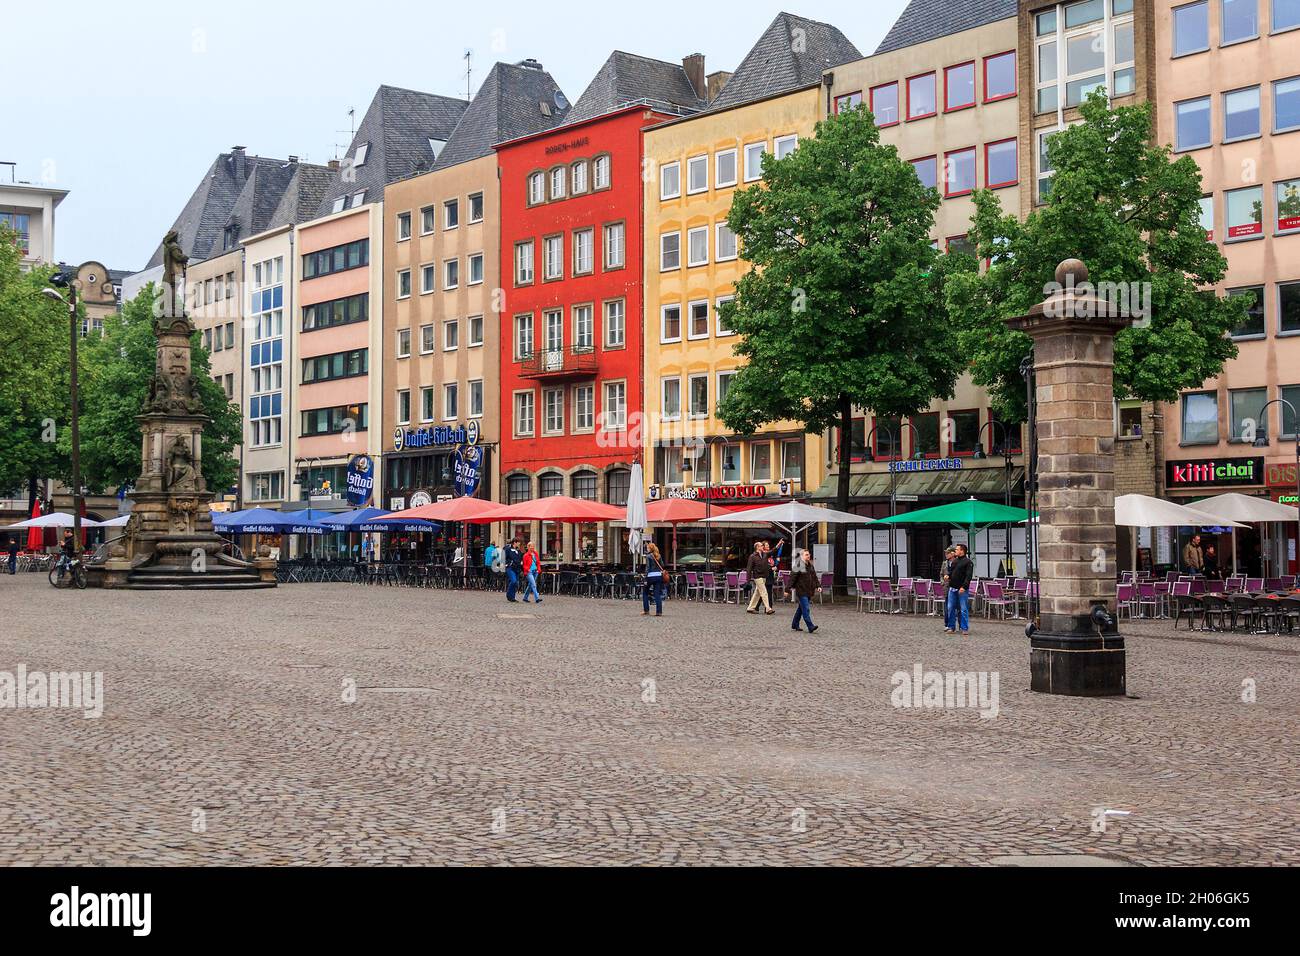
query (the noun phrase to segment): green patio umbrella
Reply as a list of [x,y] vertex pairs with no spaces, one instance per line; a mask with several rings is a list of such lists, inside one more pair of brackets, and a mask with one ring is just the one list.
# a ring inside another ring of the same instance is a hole
[[876,520],[875,524],[938,524],[967,529],[973,546],[976,532],[996,524],[1024,522],[1028,517],[1028,512],[1024,509],[978,500],[972,497],[964,501],[908,512]]

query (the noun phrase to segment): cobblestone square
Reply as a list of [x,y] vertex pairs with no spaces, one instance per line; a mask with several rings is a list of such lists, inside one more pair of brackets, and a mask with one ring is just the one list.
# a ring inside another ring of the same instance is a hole
[[[1029,855],[1087,864],[1294,864],[1300,860],[1300,766],[1296,742],[1300,646],[1294,638],[1173,632],[1167,622],[1127,626],[1129,700],[1048,697],[1028,691],[1028,648],[1019,623],[976,623],[969,640],[945,636],[936,618],[858,614],[850,604],[814,606],[817,634],[793,633],[786,604],[774,617],[747,615],[738,606],[671,601],[662,619],[641,617],[639,603],[552,596],[539,607],[507,604],[500,595],[313,583],[244,594],[56,591],[35,574],[0,578],[0,671],[103,671],[104,711],[98,720],[68,709],[0,709],[0,822],[3,864],[922,864],[999,865]],[[997,717],[968,708],[895,708],[891,674],[926,670],[995,672],[1000,676]]]

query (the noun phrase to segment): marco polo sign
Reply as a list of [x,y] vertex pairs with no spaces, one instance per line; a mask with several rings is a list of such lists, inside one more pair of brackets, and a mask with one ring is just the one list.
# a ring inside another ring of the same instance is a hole
[[1166,465],[1167,471],[1167,488],[1174,489],[1250,485],[1259,485],[1264,483],[1264,460],[1261,456],[1240,458],[1222,458],[1168,461]]

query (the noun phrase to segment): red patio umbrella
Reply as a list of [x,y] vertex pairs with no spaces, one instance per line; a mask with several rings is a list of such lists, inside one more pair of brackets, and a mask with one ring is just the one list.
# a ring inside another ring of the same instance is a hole
[[380,521],[386,520],[419,519],[442,523],[451,522],[465,522],[476,523],[481,522],[485,514],[501,509],[501,504],[472,497],[456,497],[427,505],[391,513],[375,520]]
[[[42,550],[44,539],[44,530],[40,528],[30,528],[28,532],[27,551],[36,552]],[[41,504],[39,497],[33,499],[33,505],[29,518],[36,518],[41,517],[42,513]]]
[[698,500],[676,497],[667,497],[647,504],[646,509],[647,524],[671,524],[673,528],[673,568],[677,568],[677,525],[681,523],[691,523],[703,521],[708,517],[729,513],[732,509]]
[[625,519],[626,513],[625,508],[559,495],[527,500],[510,506],[499,506],[491,512],[479,517],[478,521],[526,521],[530,520],[579,523],[611,521]]

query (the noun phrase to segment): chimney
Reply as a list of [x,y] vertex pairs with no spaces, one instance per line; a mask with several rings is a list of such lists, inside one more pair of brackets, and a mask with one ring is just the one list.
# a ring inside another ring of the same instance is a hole
[[340,163],[338,159],[332,159],[328,161],[327,166],[331,171],[338,171],[340,167]]
[[717,71],[708,75],[706,83],[707,87],[707,92],[706,101],[710,103],[714,101],[732,75],[732,72],[722,71]]
[[707,88],[705,78],[705,58],[703,54],[695,53],[682,58],[682,64],[683,68],[699,99],[707,99]]
[[236,177],[242,179],[246,173],[246,147],[236,145],[231,148],[232,169]]
[[299,162],[299,157],[296,155],[290,155],[288,158],[289,165],[297,165]]
[[517,65],[522,68],[539,71],[542,71],[543,65],[537,60],[533,58],[526,58],[518,63]]

